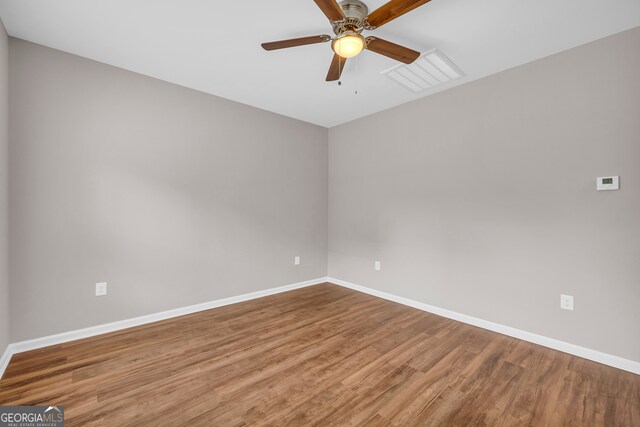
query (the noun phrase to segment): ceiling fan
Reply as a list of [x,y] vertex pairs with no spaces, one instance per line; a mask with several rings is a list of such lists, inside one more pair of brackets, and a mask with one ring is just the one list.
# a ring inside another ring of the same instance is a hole
[[374,36],[364,37],[361,34],[363,30],[374,30],[408,12],[430,1],[431,0],[391,0],[370,14],[366,5],[361,0],[344,0],[339,3],[335,0],[314,0],[319,7],[329,20],[332,25],[335,36],[323,35],[314,36],[264,43],[261,46],[268,51],[305,45],[328,42],[330,41],[334,56],[325,81],[334,81],[339,80],[347,59],[358,55],[362,50],[366,49],[407,64],[413,63],[421,53]]

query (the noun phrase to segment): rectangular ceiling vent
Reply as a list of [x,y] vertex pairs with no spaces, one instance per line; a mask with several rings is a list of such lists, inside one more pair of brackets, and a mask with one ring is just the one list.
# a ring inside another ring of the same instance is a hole
[[458,79],[466,75],[459,68],[437,49],[433,49],[423,54],[411,64],[401,64],[382,72],[385,75],[391,79],[414,92],[422,92]]

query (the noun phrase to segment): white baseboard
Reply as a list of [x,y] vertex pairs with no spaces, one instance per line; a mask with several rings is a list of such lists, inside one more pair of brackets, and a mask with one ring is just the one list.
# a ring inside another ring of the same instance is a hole
[[330,277],[326,281],[348,288],[411,307],[485,329],[560,351],[640,375],[640,362],[630,360],[558,340],[511,327],[459,313],[413,300]]
[[57,334],[9,344],[0,361],[0,380],[13,354],[14,354],[68,342],[112,332],[193,313],[263,297],[318,284],[326,282],[327,278],[323,277],[306,281],[231,297],[147,315],[86,328]]
[[1,357],[0,358],[0,379],[1,379],[7,366],[8,366],[10,360],[13,353],[11,351],[11,345],[8,345]]
[[617,368],[640,375],[640,362],[633,361],[616,356],[583,347],[474,317],[409,299],[330,277],[324,277],[307,281],[264,290],[153,314],[58,334],[10,344],[4,352],[0,360],[0,380],[13,354],[45,347],[116,331],[214,308],[241,302],[318,284],[328,282],[431,313],[550,348]]

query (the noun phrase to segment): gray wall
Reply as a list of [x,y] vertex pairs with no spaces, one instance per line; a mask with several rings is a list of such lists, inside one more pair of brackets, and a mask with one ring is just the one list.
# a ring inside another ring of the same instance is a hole
[[[10,39],[10,264],[12,341],[18,341],[325,276],[327,267],[327,130],[298,121],[16,39]],[[108,281],[108,296],[94,297],[95,282]],[[294,255],[301,255],[302,265],[293,266]]]
[[[640,81],[636,77],[640,64],[640,29],[635,29],[354,122],[328,130],[18,40],[10,39],[10,251],[12,342],[56,333],[323,276],[327,273],[327,249],[331,276],[471,315],[639,361],[640,283]],[[622,175],[620,192],[595,192],[596,175]],[[559,293],[575,295],[575,312],[559,310]],[[93,297],[95,282],[108,281],[108,297]],[[6,296],[7,286],[0,275],[0,297]],[[382,272],[373,271],[373,260],[382,260]],[[301,255],[302,265],[293,267],[292,256]],[[0,161],[6,143],[0,136]],[[0,104],[0,124],[7,119]]]
[[10,341],[9,328],[9,289],[8,256],[8,37],[2,21],[0,19],[0,357],[5,350]]
[[[329,274],[333,277],[634,360],[640,360],[640,90],[640,27],[629,31],[329,130]],[[595,192],[596,176],[621,175],[621,191]],[[558,307],[561,292],[575,297],[575,312],[563,311]],[[382,271],[374,271],[374,260],[381,260]]]

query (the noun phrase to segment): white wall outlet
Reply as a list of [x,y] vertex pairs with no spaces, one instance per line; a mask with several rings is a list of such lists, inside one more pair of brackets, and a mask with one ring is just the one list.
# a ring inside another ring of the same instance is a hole
[[574,308],[574,300],[573,296],[567,295],[561,295],[561,299],[560,304],[561,308],[565,310],[573,310]]
[[374,264],[374,268],[376,271],[380,271],[381,269],[381,262],[379,261],[375,261]]
[[100,283],[96,283],[95,291],[95,295],[98,296],[102,296],[107,295],[107,284],[106,282],[102,282]]
[[300,263],[300,256],[295,256],[294,259],[294,265],[299,265]]
[[619,176],[611,176],[607,177],[597,177],[597,190],[600,191],[619,190]]

